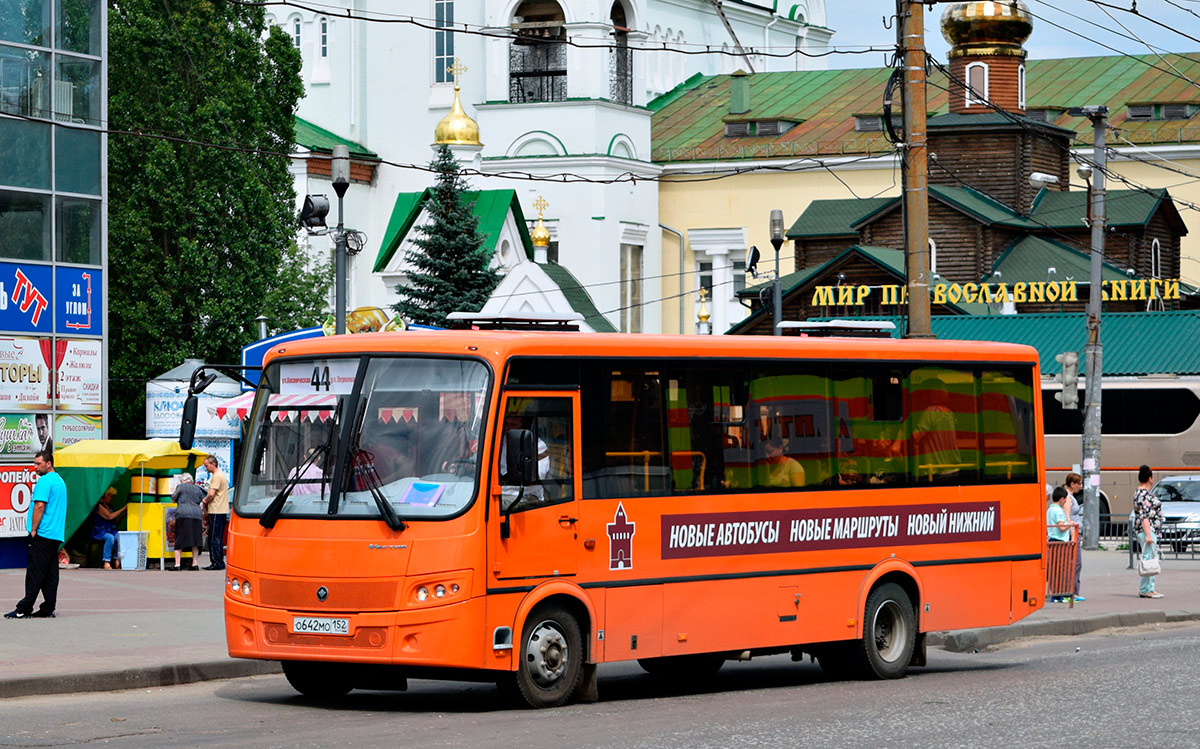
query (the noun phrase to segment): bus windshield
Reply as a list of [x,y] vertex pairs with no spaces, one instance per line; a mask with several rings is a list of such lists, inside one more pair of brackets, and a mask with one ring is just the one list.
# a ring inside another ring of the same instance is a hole
[[475,360],[391,357],[357,357],[344,359],[288,360],[267,368],[256,401],[235,508],[240,515],[266,514],[290,517],[380,518],[382,510],[403,519],[438,519],[457,515],[475,496],[478,477],[478,451],[489,382],[488,369]]

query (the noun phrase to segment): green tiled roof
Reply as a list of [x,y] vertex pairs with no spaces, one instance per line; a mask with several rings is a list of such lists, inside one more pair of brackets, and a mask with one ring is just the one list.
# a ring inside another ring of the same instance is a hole
[[[652,159],[657,162],[775,158],[894,153],[881,132],[856,132],[855,114],[882,113],[881,94],[890,71],[887,67],[862,69],[789,71],[749,75],[750,109],[745,119],[788,119],[801,123],[780,136],[725,138],[723,118],[729,114],[730,75],[696,76],[652,103]],[[1164,61],[1153,55],[1082,57],[1027,61],[1027,110],[1055,110],[1059,113],[1046,123],[1026,119],[1028,126],[1078,133],[1091,130],[1086,118],[1067,115],[1068,108],[1106,101],[1111,108],[1110,124],[1134,143],[1200,142],[1200,116],[1181,121],[1128,121],[1128,103],[1196,103],[1196,90],[1189,82],[1155,69],[1167,63],[1191,80],[1200,80],[1200,57],[1164,53]],[[947,78],[935,69],[929,77],[927,111],[931,113],[929,128],[952,127],[969,122],[987,127],[1013,125],[1010,119],[999,114],[948,115]],[[1115,132],[1109,136],[1111,145],[1122,145]]]
[[[464,201],[473,202],[473,212],[478,219],[478,231],[485,236],[484,247],[493,251],[510,208],[513,214],[528,259],[533,259],[532,243],[519,201],[514,190],[486,190],[482,191],[464,191],[461,196]],[[377,272],[382,271],[390,261],[396,250],[412,228],[429,196],[430,189],[419,192],[398,194],[373,270]]]
[[[993,271],[1000,271],[1002,281],[1010,285],[1017,282],[1044,281],[1050,280],[1061,281],[1073,280],[1082,285],[1090,284],[1090,255],[1060,242],[1038,236],[1027,236],[1013,242],[999,257],[993,267]],[[1108,263],[1102,263],[1102,280],[1127,280],[1123,270]],[[1053,276],[1047,275],[1050,267],[1056,268]]]
[[[1168,207],[1168,220],[1178,219],[1178,215],[1170,216],[1177,211],[1166,189],[1150,190],[1108,190],[1105,203],[1105,213],[1108,226],[1146,226],[1162,204]],[[1087,214],[1087,191],[1060,191],[1042,189],[1035,198],[1030,216],[1037,223],[1056,228],[1078,228]],[[1177,227],[1186,235],[1186,227],[1180,219]]]
[[[1200,375],[1200,347],[1178,343],[1200,340],[1200,310],[1106,313],[1102,317],[1103,368],[1105,376],[1130,376],[1164,374]],[[1087,337],[1085,313],[1055,313],[1046,314],[986,315],[964,316],[937,315],[932,317],[932,332],[940,339],[1024,343],[1038,349],[1042,374],[1049,376],[1062,370],[1054,357],[1059,353],[1070,351],[1083,352]],[[898,326],[894,336],[902,335],[903,320],[898,317],[884,317]],[[1085,372],[1084,358],[1080,356],[1080,371]]]
[[930,185],[929,190],[932,196],[943,201],[972,216],[983,223],[990,224],[1002,223],[1007,226],[1026,228],[1036,228],[1036,224],[1030,222],[1008,207],[984,194],[970,188]]
[[847,236],[857,236],[856,224],[879,209],[893,203],[897,198],[867,198],[863,199],[845,199],[813,200],[787,231],[786,237],[790,239]]
[[597,310],[591,297],[574,276],[564,267],[555,263],[547,263],[538,265],[555,284],[559,287],[574,311],[582,315],[589,326],[596,332],[602,332],[606,333],[617,332],[616,328]]
[[295,136],[297,145],[312,151],[325,152],[331,152],[334,145],[347,145],[351,157],[366,159],[379,159],[378,154],[355,142],[341,137],[329,131],[299,117],[295,117]]

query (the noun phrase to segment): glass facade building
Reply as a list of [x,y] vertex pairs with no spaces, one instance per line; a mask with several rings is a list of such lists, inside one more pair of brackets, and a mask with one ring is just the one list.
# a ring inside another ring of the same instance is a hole
[[[106,3],[102,0],[6,0],[0,3],[0,463],[0,467],[28,466],[36,450],[104,436],[107,399],[107,140],[103,129],[107,121],[107,62]],[[0,516],[13,509],[0,500]],[[0,497],[11,493],[0,485]],[[10,479],[20,472],[5,471]]]

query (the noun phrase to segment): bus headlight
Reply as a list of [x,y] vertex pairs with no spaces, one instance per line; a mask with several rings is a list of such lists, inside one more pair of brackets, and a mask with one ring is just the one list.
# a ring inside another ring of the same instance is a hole
[[429,591],[427,587],[422,586],[417,589],[416,595],[417,601],[423,602],[427,600],[429,596]]
[[248,580],[243,583],[241,593],[242,591],[243,596],[249,597],[251,593],[251,584]]
[[435,588],[434,593],[437,598],[444,598],[446,594],[446,589],[444,585],[438,584]]
[[238,592],[241,587],[241,583],[237,578],[233,578],[230,587],[233,592]]
[[462,600],[470,586],[470,571],[459,570],[437,574],[425,575],[411,581],[407,600],[411,606],[424,605],[434,605]]

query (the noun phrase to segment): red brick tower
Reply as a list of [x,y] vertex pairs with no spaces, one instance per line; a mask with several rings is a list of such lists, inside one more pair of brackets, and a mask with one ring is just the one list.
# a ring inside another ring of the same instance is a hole
[[977,0],[973,2],[960,2],[947,5],[941,19],[942,34],[952,47],[949,53],[951,74],[950,113],[973,114],[994,111],[990,103],[1009,112],[1023,115],[1025,108],[1025,51],[1022,46],[1032,31],[1032,22],[1026,7],[1020,0]]

